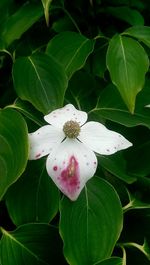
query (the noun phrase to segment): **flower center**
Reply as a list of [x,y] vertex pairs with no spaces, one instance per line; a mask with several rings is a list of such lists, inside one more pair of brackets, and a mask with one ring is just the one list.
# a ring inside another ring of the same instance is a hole
[[66,137],[71,138],[75,138],[79,135],[80,131],[80,127],[78,122],[71,120],[69,121],[68,121],[64,124],[63,128],[64,134],[65,132]]

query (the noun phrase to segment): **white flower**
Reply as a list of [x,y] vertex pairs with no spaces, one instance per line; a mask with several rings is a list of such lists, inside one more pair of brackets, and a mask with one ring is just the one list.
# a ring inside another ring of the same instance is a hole
[[29,133],[30,149],[30,160],[38,159],[46,155],[48,155],[46,163],[46,168],[49,175],[61,191],[72,200],[76,200],[86,183],[95,173],[97,166],[97,159],[94,152],[104,155],[109,155],[126,148],[130,147],[132,144],[121,135],[108,129],[103,125],[97,122],[92,122],[92,121],[85,123],[87,120],[87,113],[76,109],[73,105],[69,104],[64,107],[56,110],[43,117],[51,125],[45,125],[33,133]]

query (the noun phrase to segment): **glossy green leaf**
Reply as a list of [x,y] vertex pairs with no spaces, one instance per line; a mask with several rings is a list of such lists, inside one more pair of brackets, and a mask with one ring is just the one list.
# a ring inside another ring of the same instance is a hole
[[138,125],[142,125],[147,127],[150,128],[150,109],[144,107],[148,102],[150,97],[150,91],[148,86],[142,91],[137,100],[137,106],[133,115],[126,108],[126,107],[121,99],[119,94],[116,90],[114,86],[110,85],[109,87],[105,88],[101,95],[96,107],[92,110],[91,111],[89,116],[94,114],[95,118],[99,119],[104,118],[118,123],[124,125],[128,127],[133,127]]
[[112,258],[104,260],[104,261],[93,264],[95,265],[126,265],[123,263],[123,259],[119,257],[112,257]]
[[126,164],[126,162],[122,155],[118,151],[118,153],[108,156],[98,156],[98,158],[99,164],[109,172],[125,182],[129,184],[134,182],[137,179],[131,175],[127,173]]
[[126,35],[128,35],[136,38],[140,41],[141,41],[149,47],[150,47],[150,27],[148,26],[133,26],[135,27],[131,27],[127,29],[124,33]]
[[121,6],[117,7],[109,7],[105,10],[113,16],[128,23],[133,26],[136,25],[144,25],[144,19],[140,12],[134,9],[132,9],[126,6]]
[[113,250],[115,244],[120,234],[122,227],[122,210],[119,198],[118,198],[117,194],[111,185],[107,182],[97,177],[90,180],[78,199],[78,200],[72,203],[71,201],[66,198],[62,199],[60,210],[61,217],[60,222],[60,231],[62,238],[64,242],[64,254],[69,264],[74,265],[90,265],[109,257]]
[[74,32],[68,32],[63,32],[57,35],[52,39],[50,41],[48,44],[46,53],[53,56],[60,63],[61,63],[67,74],[69,78],[73,75],[73,73],[83,67],[90,53],[92,53],[94,46],[95,41],[87,39],[86,37],[78,33]]
[[60,264],[64,261],[61,253],[61,249],[62,245],[59,237],[57,229],[46,224],[28,224],[18,227],[14,232],[9,232],[1,228],[2,234],[3,234],[0,245],[0,253],[1,261],[2,265],[7,265],[5,264],[12,265],[47,265],[52,263],[50,262],[55,260],[55,264]]
[[11,109],[3,109],[5,110],[0,110],[0,174],[1,178],[0,193],[0,198],[3,198],[2,197],[10,185],[17,180],[25,169],[28,157],[28,140],[27,127],[25,122],[21,115],[19,114],[15,111]]
[[53,0],[41,0],[43,5],[45,16],[46,22],[48,26],[49,24],[49,8],[52,1]]
[[63,105],[64,96],[67,86],[67,79],[64,71],[61,65],[56,62],[53,58],[47,55],[43,54],[36,54],[29,57],[23,57],[16,60],[13,67],[13,76],[15,89],[19,97],[24,100],[27,100],[33,104],[37,109],[46,114],[51,111]]
[[59,192],[57,188],[53,183],[48,175],[47,175],[45,163],[45,159],[43,160],[33,161],[29,163],[27,168],[23,175],[15,184],[11,186],[6,195],[6,202],[9,213],[13,221],[17,226],[23,224],[31,222],[39,222],[48,223],[51,221],[58,211],[59,197]]
[[112,81],[117,87],[122,97],[130,112],[134,114],[135,102],[137,94],[141,91],[144,85],[145,79],[145,75],[148,70],[149,64],[148,56],[143,48],[136,40],[126,37],[119,35],[115,35],[111,40],[108,48],[106,60],[107,62],[107,66],[109,70]]
[[10,15],[4,24],[2,25],[1,30],[1,36],[3,40],[5,43],[6,47],[10,45],[13,41],[20,38],[22,34],[28,30],[35,22],[39,20],[39,19],[43,14],[43,12],[42,5],[35,3],[37,4],[35,4],[28,2],[27,2],[18,9],[15,14]]
[[33,107],[33,105],[26,101],[24,101],[19,98],[17,98],[14,103],[10,107],[15,109],[17,110],[21,113],[26,117],[35,123],[39,126],[41,127],[41,126],[45,125],[45,121],[44,121],[42,113],[38,111],[38,110]]

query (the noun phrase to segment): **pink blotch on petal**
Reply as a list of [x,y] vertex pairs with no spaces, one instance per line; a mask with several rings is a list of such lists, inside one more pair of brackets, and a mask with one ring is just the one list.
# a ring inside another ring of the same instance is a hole
[[58,167],[56,166],[54,166],[53,169],[55,171],[57,171]]
[[68,194],[72,197],[80,187],[79,172],[79,168],[78,163],[74,156],[71,156],[71,159],[70,157],[68,165],[61,173],[60,178],[60,182],[62,190],[64,190],[64,193]]
[[41,155],[41,153],[38,153],[35,157],[35,158],[39,158]]

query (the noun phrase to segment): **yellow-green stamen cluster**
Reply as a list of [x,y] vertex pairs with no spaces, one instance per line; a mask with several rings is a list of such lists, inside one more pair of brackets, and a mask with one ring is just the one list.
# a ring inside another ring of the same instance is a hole
[[64,124],[63,128],[64,134],[65,132],[66,137],[71,138],[77,138],[80,132],[80,127],[78,122],[71,120],[69,121],[68,121]]

